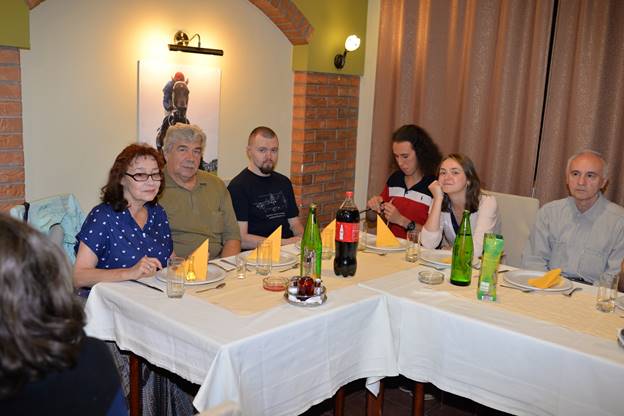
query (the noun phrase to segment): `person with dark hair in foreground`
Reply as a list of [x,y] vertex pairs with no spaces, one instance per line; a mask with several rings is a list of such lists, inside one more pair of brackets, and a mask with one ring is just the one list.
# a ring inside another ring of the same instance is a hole
[[72,274],[70,265],[61,249],[45,236],[23,223],[0,213],[0,415],[128,415],[115,365],[104,342],[85,336],[83,329],[85,319],[82,304],[72,291]]
[[394,132],[392,139],[392,147],[395,161],[399,168],[389,178],[381,194],[373,197],[367,202],[367,207],[384,216],[389,223],[389,227],[393,234],[404,239],[407,231],[415,229],[423,225],[427,219],[429,208],[432,202],[432,196],[428,188],[429,184],[434,181],[442,156],[437,146],[426,131],[417,125],[404,125]]

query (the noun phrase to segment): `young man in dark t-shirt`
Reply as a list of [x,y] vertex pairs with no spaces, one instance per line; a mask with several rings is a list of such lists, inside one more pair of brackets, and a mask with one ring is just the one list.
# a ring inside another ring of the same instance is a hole
[[297,241],[303,232],[303,227],[298,217],[299,212],[297,207],[291,182],[287,177],[274,171],[278,159],[279,141],[274,131],[270,128],[261,126],[256,128],[251,132],[248,140],[247,153],[249,161],[248,167],[244,169],[228,185],[241,234],[241,244],[243,249],[252,249],[256,247],[258,242],[269,236],[278,226],[282,224],[282,244],[289,244]]

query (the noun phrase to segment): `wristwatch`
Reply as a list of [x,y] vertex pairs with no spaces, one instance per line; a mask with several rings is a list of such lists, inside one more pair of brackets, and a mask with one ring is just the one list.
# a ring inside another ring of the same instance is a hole
[[407,232],[408,231],[412,231],[415,230],[416,226],[416,223],[414,221],[410,221],[405,228]]

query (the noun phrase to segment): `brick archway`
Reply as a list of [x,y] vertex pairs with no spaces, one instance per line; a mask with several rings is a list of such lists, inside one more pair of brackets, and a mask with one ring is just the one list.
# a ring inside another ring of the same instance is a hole
[[[248,0],[258,8],[280,29],[293,45],[300,45],[307,44],[314,30],[306,18],[292,1],[288,0]],[[31,10],[46,0],[23,0]]]
[[248,0],[263,12],[284,34],[289,41],[294,45],[301,45],[308,44],[314,30],[306,18],[292,1],[288,0]]

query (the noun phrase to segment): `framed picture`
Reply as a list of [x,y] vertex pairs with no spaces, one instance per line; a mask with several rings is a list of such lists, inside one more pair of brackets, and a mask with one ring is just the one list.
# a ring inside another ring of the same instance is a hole
[[218,131],[220,95],[220,84],[221,70],[217,68],[212,68],[199,65],[187,65],[150,61],[138,61],[138,142],[145,142],[157,147],[161,146],[167,128],[177,122],[196,124],[206,133],[207,141],[203,156],[203,169],[216,172],[218,167]]

